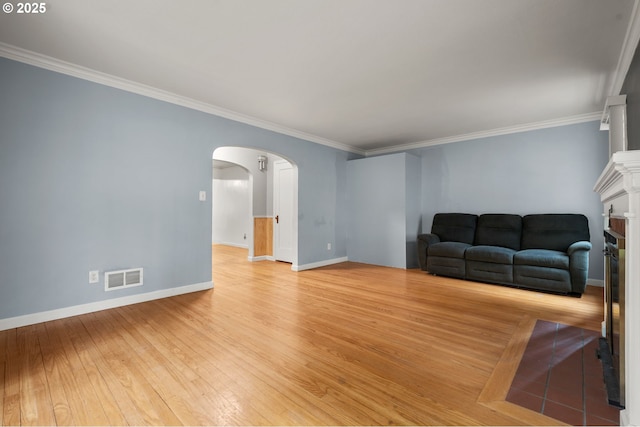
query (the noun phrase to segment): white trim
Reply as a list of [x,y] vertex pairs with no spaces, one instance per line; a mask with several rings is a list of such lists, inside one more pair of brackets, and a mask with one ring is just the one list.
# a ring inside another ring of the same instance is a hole
[[275,257],[268,255],[265,255],[261,256],[256,256],[252,257],[250,256],[248,257],[248,261],[252,262],[267,261],[274,261],[276,260]]
[[342,143],[303,132],[220,107],[132,81],[84,67],[4,43],[0,41],[0,56],[13,60],[96,83],[196,110],[260,128],[345,151],[363,155],[364,151]]
[[[272,222],[273,232],[273,243],[272,252],[274,257],[278,260],[297,264],[298,256],[298,237],[299,233],[298,226],[298,172],[297,165],[284,158],[272,163],[273,178],[272,182],[273,188],[272,197],[274,214],[280,207],[280,197],[281,193],[280,188],[287,183],[283,182],[278,171],[291,169],[291,187],[292,192],[291,199],[291,224],[292,240],[290,249],[284,248],[278,244],[281,236],[280,231],[282,225],[278,226],[278,221]],[[284,213],[286,214],[286,208],[283,208]]]
[[623,426],[627,426],[631,425],[630,423],[628,411],[624,410],[621,410],[620,413],[620,425]]
[[602,115],[600,112],[595,112],[563,118],[512,126],[490,130],[476,132],[460,135],[430,140],[371,150],[366,151],[365,156],[377,155],[422,148],[451,143],[510,134],[576,124],[600,120]]
[[600,121],[600,130],[604,131],[610,129],[610,118],[611,106],[626,105],[626,95],[617,95],[615,96],[611,96],[607,97]]
[[[13,60],[96,83],[203,112],[260,128],[353,153],[367,156],[383,154],[468,140],[561,126],[597,120],[601,119],[601,113],[591,113],[563,118],[472,133],[370,150],[361,149],[342,143],[299,131],[266,121],[159,89],[87,68],[41,54],[0,42],[0,56]],[[629,50],[631,45],[636,46],[640,35],[640,18],[637,18],[639,8],[634,6],[634,11],[625,42],[625,49]],[[621,63],[626,65],[628,54],[624,54]],[[630,58],[622,77],[623,81],[630,64]],[[640,0],[635,0],[637,5]],[[619,65],[619,69],[625,65]]]
[[291,270],[296,272],[311,269],[327,266],[340,263],[347,262],[349,257],[342,257],[340,258],[336,258],[302,265],[292,264]]
[[604,288],[604,280],[596,279],[587,279],[586,284],[586,285],[591,286]]
[[211,289],[215,286],[212,281],[209,281],[167,289],[106,300],[42,312],[13,317],[11,318],[0,319],[0,331],[36,324],[99,311],[160,299],[190,293]]
[[[293,211],[292,226],[294,231],[292,248],[293,254],[293,261],[292,266],[298,264],[299,254],[299,246],[298,242],[299,238],[299,175],[298,164],[291,162],[293,169],[292,183],[293,185],[293,195],[292,199],[293,205]],[[275,240],[274,245],[275,247]]]
[[241,244],[230,242],[218,241],[214,241],[213,244],[220,245],[235,247],[244,249],[248,249],[250,245],[246,244]]
[[623,84],[631,64],[637,47],[640,40],[640,0],[635,0],[622,48],[611,86],[609,89],[609,95],[619,95],[622,89]]
[[620,412],[621,425],[640,425],[640,366],[632,362],[640,358],[640,312],[634,309],[640,305],[640,265],[634,261],[640,258],[640,150],[614,152],[595,185],[594,189],[599,195],[606,211],[611,201],[618,201],[616,215],[622,215],[626,218],[625,265],[625,298],[624,325],[625,337],[624,346],[625,350],[624,357],[625,409]]
[[[421,148],[455,142],[561,126],[597,120],[601,119],[601,113],[589,113],[581,115],[478,132],[370,150],[364,150],[342,143],[313,135],[223,108],[132,81],[77,65],[1,42],[0,43],[0,56],[13,60],[96,83],[192,109],[264,129],[349,152],[366,156],[376,155]],[[640,0],[635,0],[634,7],[617,70],[617,74],[615,86],[619,92],[627,72],[640,36],[640,9],[637,5]]]

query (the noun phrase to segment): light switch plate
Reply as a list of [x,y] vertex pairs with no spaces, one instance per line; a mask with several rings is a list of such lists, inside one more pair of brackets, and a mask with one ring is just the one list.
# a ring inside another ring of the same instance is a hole
[[199,194],[199,201],[206,201],[206,191],[200,191]]

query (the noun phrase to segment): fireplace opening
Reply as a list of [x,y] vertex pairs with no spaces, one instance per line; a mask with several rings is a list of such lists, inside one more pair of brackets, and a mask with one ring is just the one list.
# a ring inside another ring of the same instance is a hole
[[608,399],[610,404],[623,408],[625,404],[625,390],[624,319],[625,306],[624,302],[625,290],[625,242],[623,225],[621,230],[608,229],[604,231],[605,247],[604,251],[605,261],[605,300],[604,304],[605,320],[605,337],[600,339],[599,354],[603,367],[604,378],[607,389]]

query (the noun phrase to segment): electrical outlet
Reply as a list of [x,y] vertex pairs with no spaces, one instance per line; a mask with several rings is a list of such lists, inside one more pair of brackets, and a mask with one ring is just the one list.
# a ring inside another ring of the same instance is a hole
[[332,246],[331,243],[327,243],[327,250],[331,250]]
[[99,283],[99,271],[95,270],[96,271],[90,271],[89,274],[89,282],[90,284]]

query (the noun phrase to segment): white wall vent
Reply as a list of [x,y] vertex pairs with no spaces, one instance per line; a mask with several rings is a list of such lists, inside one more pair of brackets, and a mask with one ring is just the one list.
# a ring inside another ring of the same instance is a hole
[[117,271],[105,272],[105,291],[109,291],[137,286],[141,286],[143,283],[143,268],[134,268],[136,269],[119,270]]

